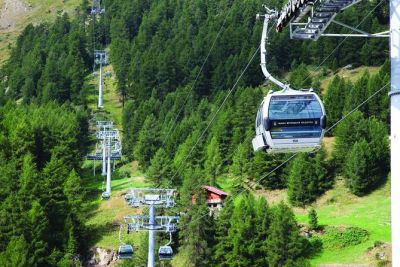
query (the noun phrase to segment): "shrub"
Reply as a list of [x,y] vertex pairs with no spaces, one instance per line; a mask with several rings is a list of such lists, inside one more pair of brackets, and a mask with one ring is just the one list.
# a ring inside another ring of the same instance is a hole
[[349,227],[345,228],[341,227],[333,227],[331,226],[326,228],[326,232],[322,237],[324,248],[342,248],[359,244],[364,242],[368,240],[369,234],[367,230],[357,227]]

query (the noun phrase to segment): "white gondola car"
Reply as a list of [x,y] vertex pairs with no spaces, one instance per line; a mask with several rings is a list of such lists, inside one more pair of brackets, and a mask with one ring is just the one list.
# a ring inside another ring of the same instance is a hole
[[270,91],[261,104],[256,116],[256,135],[252,142],[254,151],[265,150],[270,153],[304,152],[308,152],[312,151],[316,148],[320,147],[324,132],[326,121],[326,116],[323,104],[319,97],[311,90],[307,91],[295,90],[291,89],[289,84],[283,83],[272,76],[267,69],[267,51],[266,46],[268,43],[268,25],[269,21],[278,17],[278,12],[266,8],[266,14],[262,16],[257,15],[257,18],[264,17],[264,21],[260,48],[261,58],[261,68],[265,78],[283,89],[275,92]]
[[173,256],[173,251],[171,247],[169,246],[162,246],[159,248],[158,257],[159,255],[159,260],[172,260]]
[[118,250],[118,259],[131,259],[133,257],[134,251],[133,246],[125,244],[123,245],[121,245]]
[[318,95],[311,90],[307,92],[289,89],[275,92],[270,91],[261,104],[256,117],[256,136],[252,141],[254,151],[265,150],[270,153],[304,152],[308,152],[312,151],[316,148],[320,147],[322,139],[324,135],[324,129],[326,125],[326,116],[323,104]]

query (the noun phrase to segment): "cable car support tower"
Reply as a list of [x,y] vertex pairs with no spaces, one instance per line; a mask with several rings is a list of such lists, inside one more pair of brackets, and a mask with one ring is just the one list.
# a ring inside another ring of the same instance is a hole
[[99,84],[98,103],[98,108],[103,108],[103,79],[102,68],[103,64],[107,64],[108,62],[108,58],[107,51],[103,50],[95,50],[95,63],[99,65],[100,65],[99,72]]
[[391,98],[391,218],[392,240],[392,266],[400,266],[400,216],[399,212],[400,208],[400,166],[399,162],[400,158],[400,0],[390,0],[390,40],[391,62],[391,90],[389,94]]
[[[102,195],[102,199],[107,200],[111,195],[111,175],[112,169],[115,169],[115,160],[120,160],[122,157],[122,149],[121,140],[119,135],[119,131],[115,128],[112,121],[97,121],[96,124],[97,130],[96,135],[97,141],[95,153],[88,155],[86,158],[93,161],[93,171],[95,176],[95,170],[96,160],[102,160],[102,175],[106,177],[106,189]],[[111,159],[113,162],[113,168],[111,168]]]
[[[131,188],[125,196],[125,200],[131,207],[135,208],[144,207],[149,209],[149,215],[133,215],[124,217],[125,222],[128,226],[128,233],[135,231],[149,231],[148,256],[148,262],[147,267],[155,267],[155,257],[154,253],[155,247],[155,232],[164,232],[170,234],[170,240],[166,246],[160,247],[160,251],[166,248],[169,255],[168,260],[172,259],[172,250],[169,245],[171,242],[171,234],[176,231],[180,216],[156,216],[156,207],[163,208],[171,208],[175,206],[174,196],[176,191],[175,189],[145,188]],[[161,251],[159,255],[161,261],[168,258],[161,258]]]

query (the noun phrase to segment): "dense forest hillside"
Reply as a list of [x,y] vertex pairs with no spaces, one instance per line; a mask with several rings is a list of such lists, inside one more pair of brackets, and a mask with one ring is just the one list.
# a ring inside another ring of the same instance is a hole
[[[313,88],[323,99],[328,117],[327,145],[312,153],[270,155],[262,151],[254,153],[251,144],[254,133],[254,119],[264,94],[276,86],[266,83],[259,67],[259,51],[262,23],[256,21],[256,14],[262,12],[263,1],[145,0],[104,0],[105,13],[96,19],[89,15],[91,2],[83,0],[75,15],[61,14],[54,22],[27,26],[18,38],[7,61],[0,70],[0,153],[2,170],[0,197],[0,264],[6,266],[86,266],[90,250],[99,234],[86,223],[91,220],[91,188],[85,188],[89,176],[83,160],[91,145],[89,121],[101,114],[90,102],[94,90],[88,88],[87,80],[92,79],[93,49],[108,48],[120,104],[118,108],[122,118],[124,164],[137,163],[147,186],[178,188],[177,205],[170,214],[181,214],[177,235],[173,236],[172,246],[177,254],[170,266],[310,266],[322,253],[336,249],[348,249],[368,241],[379,247],[385,238],[370,233],[370,228],[351,224],[325,226],[318,223],[318,200],[329,190],[336,190],[338,183],[351,199],[368,197],[385,187],[389,171],[388,106],[390,64],[388,58],[388,41],[381,39],[322,38],[315,42],[290,40],[287,28],[281,33],[271,32],[268,48],[268,68],[282,80],[286,80],[296,89]],[[388,4],[384,1],[364,1],[339,14],[337,19],[368,32],[380,32],[388,28]],[[208,216],[202,186],[208,184],[230,192],[224,207],[218,216]],[[354,66],[376,66],[380,69],[372,74],[365,70],[358,78],[347,79],[336,75],[339,69],[350,64]],[[144,266],[146,261],[146,250],[141,248],[133,259],[118,263],[124,266]],[[284,193],[287,199],[274,205],[266,200],[271,191]],[[298,224],[299,210],[310,211],[307,223]],[[103,234],[115,231],[112,217]],[[282,7],[283,1],[276,0],[266,3],[271,7]],[[332,24],[328,30],[334,32],[349,32]],[[135,246],[145,246],[146,238],[142,236]],[[379,258],[373,263],[386,264],[388,260]],[[353,263],[362,263],[358,257]]]

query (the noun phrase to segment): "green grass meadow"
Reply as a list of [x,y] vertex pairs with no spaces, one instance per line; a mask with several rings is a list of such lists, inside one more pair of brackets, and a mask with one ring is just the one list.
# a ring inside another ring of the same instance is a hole
[[[341,181],[339,181],[335,188],[329,191],[319,200],[315,206],[318,216],[319,224],[325,226],[355,226],[366,230],[370,233],[368,240],[360,244],[343,248],[324,250],[317,256],[311,260],[313,266],[317,266],[330,263],[353,264],[360,264],[371,263],[371,259],[366,257],[366,253],[369,248],[373,247],[375,241],[381,241],[390,243],[391,239],[390,220],[390,183],[388,182],[379,189],[364,197],[357,197],[350,194]],[[307,213],[304,209],[303,211],[297,211],[296,216],[300,223],[308,223],[308,218]]]

